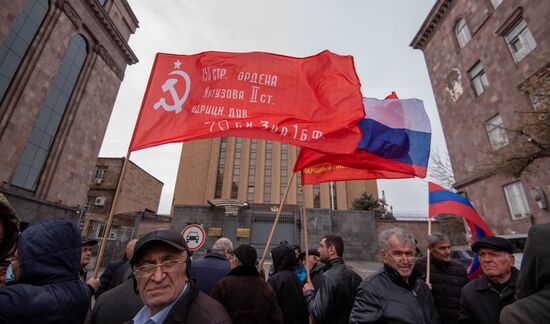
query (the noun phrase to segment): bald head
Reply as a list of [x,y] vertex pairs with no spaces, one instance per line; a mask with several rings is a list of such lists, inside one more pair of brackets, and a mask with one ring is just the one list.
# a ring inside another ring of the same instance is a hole
[[131,259],[132,255],[133,255],[135,246],[137,241],[139,241],[136,239],[132,239],[134,240],[131,240],[127,243],[125,253],[128,260]]

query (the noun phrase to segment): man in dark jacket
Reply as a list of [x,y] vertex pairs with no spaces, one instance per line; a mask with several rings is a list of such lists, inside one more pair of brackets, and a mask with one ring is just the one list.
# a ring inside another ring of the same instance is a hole
[[229,316],[222,305],[199,290],[195,283],[188,279],[188,270],[190,265],[189,252],[186,242],[178,232],[171,230],[155,230],[142,237],[136,244],[135,250],[130,262],[134,268],[137,287],[141,300],[145,306],[136,314],[131,322],[135,324],[152,323],[184,323],[188,324],[231,323]]
[[362,282],[358,289],[357,296],[350,317],[349,324],[364,323],[399,323],[432,324],[440,323],[431,293],[422,278],[422,274],[414,268],[416,257],[414,235],[398,227],[384,230],[379,237],[380,256],[385,264],[382,269]]
[[517,296],[519,300],[512,304],[505,307],[500,314],[500,320],[502,324],[539,324],[550,323],[550,223],[532,226],[529,231],[527,243],[526,243],[521,266],[521,272],[519,275],[517,283]]
[[[430,280],[431,290],[435,303],[436,309],[443,324],[452,324],[456,323],[459,313],[459,303],[462,289],[468,282],[468,277],[466,269],[462,263],[451,259],[451,246],[449,238],[445,235],[441,233],[433,233],[427,237],[430,258]],[[425,275],[427,268],[427,257],[422,257],[416,261],[415,268]]]
[[90,320],[90,324],[118,324],[126,322],[132,319],[143,306],[143,304],[139,296],[135,293],[134,281],[132,277],[125,282],[103,293],[96,301],[93,307]]
[[233,252],[239,264],[225,277],[220,279],[213,288],[211,296],[224,305],[234,323],[243,324],[254,324],[258,323],[267,324],[283,323],[283,316],[273,289],[265,281],[260,275],[256,268],[257,252],[251,245],[241,245]]
[[510,241],[504,238],[498,237],[482,237],[475,242],[472,246],[472,250],[477,253],[484,274],[469,283],[462,289],[462,293],[460,301],[460,314],[457,322],[467,324],[498,324],[501,310],[506,306],[512,303],[517,299],[515,295],[516,283],[519,273],[519,271],[514,267],[515,259],[513,255],[513,247]]
[[335,235],[327,235],[322,238],[318,248],[321,261],[326,264],[323,271],[323,279],[321,285],[315,293],[312,282],[307,282],[304,286],[303,290],[305,295],[309,313],[316,324],[325,323],[348,323],[350,313],[356,294],[356,290],[362,279],[361,277],[345,264],[342,258],[344,250],[344,243],[342,237]]
[[26,229],[17,240],[17,250],[12,265],[16,283],[7,287],[0,289],[0,323],[83,323],[90,303],[90,292],[86,285],[79,278],[79,268],[81,253],[81,240],[79,232],[73,224],[63,219],[51,219]]
[[306,306],[305,299],[302,290],[303,285],[295,275],[294,271],[297,261],[293,250],[284,244],[272,249],[271,252],[274,268],[274,274],[268,278],[268,282],[273,289],[277,297],[277,301],[282,311],[285,324],[308,324],[308,312]]
[[231,270],[231,266],[228,257],[233,249],[233,243],[227,238],[219,238],[213,245],[210,252],[202,259],[194,260],[190,272],[191,279],[195,279],[200,290],[207,294],[210,294],[212,289],[218,280],[228,274]]
[[114,275],[118,269],[120,269],[123,265],[127,263],[133,254],[133,253],[137,239],[132,239],[126,244],[125,253],[122,257],[114,261],[109,263],[103,272],[99,280],[100,284],[99,288],[95,295],[96,299],[97,298],[106,291],[116,286],[112,282]]

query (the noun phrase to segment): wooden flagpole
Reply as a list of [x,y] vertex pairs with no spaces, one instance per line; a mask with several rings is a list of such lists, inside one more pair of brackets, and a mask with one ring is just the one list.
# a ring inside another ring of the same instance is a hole
[[96,260],[94,275],[96,279],[98,276],[101,263],[105,249],[110,232],[111,227],[114,216],[115,211],[116,211],[120,195],[122,184],[124,178],[131,153],[132,152],[128,150],[126,157],[124,161],[121,173],[118,180],[116,189],[106,226],[104,232],[99,251]]
[[267,241],[260,261],[258,267],[258,271],[262,274],[264,262],[272,240],[282,209],[286,200],[287,195],[289,191],[293,180],[295,176],[295,173],[293,172],[291,177],[288,183],[284,194],[282,198],[274,221]]
[[[426,274],[426,282],[429,286],[430,282],[430,251],[428,246],[427,248],[427,255]],[[429,215],[428,220],[428,236],[431,235],[431,229],[432,225],[431,221],[431,217]]]
[[305,198],[303,201],[303,215],[302,224],[304,231],[304,246],[305,252],[306,270],[306,274],[307,282],[311,282],[310,271],[309,258],[309,254],[308,233],[307,211],[307,209],[305,205]]

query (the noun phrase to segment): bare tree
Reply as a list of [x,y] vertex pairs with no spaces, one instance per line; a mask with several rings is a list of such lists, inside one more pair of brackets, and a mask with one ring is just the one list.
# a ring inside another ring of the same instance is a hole
[[[500,173],[510,175],[514,177],[519,177],[526,171],[529,166],[533,165],[536,161],[550,157],[550,108],[547,106],[542,109],[529,111],[518,111],[514,112],[514,117],[510,126],[505,128],[510,138],[509,143],[500,149],[487,152],[488,158],[488,163],[482,167],[487,173],[494,174]],[[549,170],[542,170],[546,172]]]
[[434,150],[430,157],[430,161],[428,171],[428,178],[447,189],[451,189],[455,181],[453,171],[450,160],[448,154],[441,153],[440,151]]

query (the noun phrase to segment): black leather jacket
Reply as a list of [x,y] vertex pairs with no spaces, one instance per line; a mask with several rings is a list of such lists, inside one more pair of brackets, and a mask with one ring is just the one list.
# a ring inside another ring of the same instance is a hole
[[512,275],[507,285],[502,292],[498,292],[486,275],[482,275],[476,279],[468,283],[462,290],[462,294],[460,300],[460,311],[458,323],[465,324],[498,324],[500,312],[504,307],[517,301],[516,292],[516,284],[519,274],[519,270],[512,268]]
[[305,294],[309,312],[316,324],[327,323],[335,324],[340,323],[348,323],[349,315],[356,295],[356,291],[362,279],[362,278],[348,266],[344,262],[340,257],[327,262],[323,274],[324,279],[321,284],[316,293],[313,291],[309,291]]
[[409,279],[413,286],[408,285],[396,270],[384,264],[384,268],[361,283],[358,290],[357,295],[350,317],[349,323],[396,323],[435,324],[440,323],[439,317],[436,311],[431,293],[423,280],[421,279],[422,275],[418,270],[414,269]]

